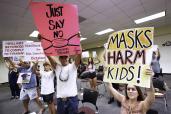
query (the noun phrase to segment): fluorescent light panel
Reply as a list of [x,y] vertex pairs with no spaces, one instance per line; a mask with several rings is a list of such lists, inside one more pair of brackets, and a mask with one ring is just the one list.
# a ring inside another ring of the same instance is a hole
[[145,17],[140,19],[134,20],[135,23],[138,24],[149,21],[155,19],[165,16],[165,11],[158,13]]
[[81,37],[80,41],[86,40],[88,38],[85,38]]
[[94,34],[101,35],[114,31],[113,29],[109,28],[107,29],[106,29],[102,31],[96,33]]
[[28,36],[31,37],[37,37],[39,33],[38,31],[34,31]]

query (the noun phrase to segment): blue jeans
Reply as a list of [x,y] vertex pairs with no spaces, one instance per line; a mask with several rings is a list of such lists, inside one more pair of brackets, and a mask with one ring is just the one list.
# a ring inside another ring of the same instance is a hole
[[74,97],[69,97],[65,99],[59,98],[57,98],[57,114],[78,114],[78,102],[79,104],[77,96]]

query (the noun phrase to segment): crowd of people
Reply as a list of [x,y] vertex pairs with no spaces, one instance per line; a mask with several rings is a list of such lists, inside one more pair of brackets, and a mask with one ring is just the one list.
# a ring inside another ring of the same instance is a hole
[[[78,98],[77,81],[77,77],[82,78],[82,74],[87,75],[83,78],[88,78],[90,83],[90,87],[93,91],[97,91],[97,69],[92,57],[88,58],[87,66],[84,62],[83,64],[81,57],[81,53],[73,56],[72,59],[68,56],[58,56],[59,64],[55,58],[51,56],[47,56],[48,60],[43,63],[44,70],[40,70],[40,66],[38,62],[32,62],[24,61],[20,60],[19,64],[15,64],[10,58],[4,58],[6,65],[9,70],[8,76],[9,78],[9,82],[11,93],[11,99],[18,98],[23,102],[24,112],[23,114],[30,114],[29,105],[29,101],[34,100],[40,109],[39,114],[43,114],[45,108],[39,98],[41,96],[43,100],[48,106],[50,114],[78,114],[78,106],[79,102]],[[116,99],[118,103],[121,108],[121,114],[145,114],[151,105],[154,101],[155,97],[154,98],[153,76],[158,77],[160,72],[160,68],[159,63],[160,56],[159,51],[153,53],[153,59],[151,65],[153,69],[147,69],[145,74],[151,76],[151,85],[149,89],[146,89],[146,95],[145,99],[140,87],[130,84],[126,84],[124,89],[125,93],[121,95],[120,91],[119,84],[115,84],[107,83],[109,91],[110,91],[111,95],[110,94],[109,105],[113,99]],[[57,108],[55,107],[54,96],[56,96],[57,104]],[[40,86],[40,91],[39,89]]]

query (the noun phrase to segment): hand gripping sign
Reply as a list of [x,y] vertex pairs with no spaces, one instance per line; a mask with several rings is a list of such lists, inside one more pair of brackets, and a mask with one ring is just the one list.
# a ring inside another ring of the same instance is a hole
[[42,37],[41,41],[42,45],[43,48],[46,55],[54,55],[52,56],[60,55],[58,56],[67,55],[71,55],[78,54],[81,52],[80,45],[79,29],[78,18],[78,10],[76,5],[68,4],[64,4],[49,2],[31,2],[30,7],[32,11],[32,13],[34,17],[35,23]]
[[151,61],[152,57],[153,34],[153,27],[147,27],[143,28],[136,28],[124,30],[112,33],[109,37],[106,50],[106,60],[107,70],[105,71],[104,82],[121,83],[128,83],[143,87],[150,87],[150,76],[145,75],[145,69],[149,68],[150,66]]

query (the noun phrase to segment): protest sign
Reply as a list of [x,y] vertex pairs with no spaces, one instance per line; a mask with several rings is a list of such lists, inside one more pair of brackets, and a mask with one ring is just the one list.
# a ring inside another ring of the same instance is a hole
[[11,57],[16,56],[16,57],[20,56],[24,56],[24,41],[17,40],[19,41],[15,40],[17,41],[3,41],[3,57]]
[[58,56],[67,55],[72,55],[81,53],[80,44],[79,30],[78,15],[78,10],[76,5],[68,4],[63,4],[52,2],[31,2],[30,6],[35,23],[42,37],[41,40],[42,46],[46,55]]
[[24,56],[25,54],[24,59],[26,61],[45,61],[46,57],[45,57],[43,49],[41,45],[41,42],[37,42],[27,43],[25,41],[24,46]]
[[151,61],[152,57],[153,34],[154,28],[152,27],[146,27],[142,28],[136,28],[124,30],[116,32],[115,32],[109,36],[108,42],[106,50],[106,60],[107,70],[105,71],[104,82],[121,83],[130,83],[138,86],[145,87],[150,87],[150,77],[145,75],[145,69],[149,68],[150,66]]

